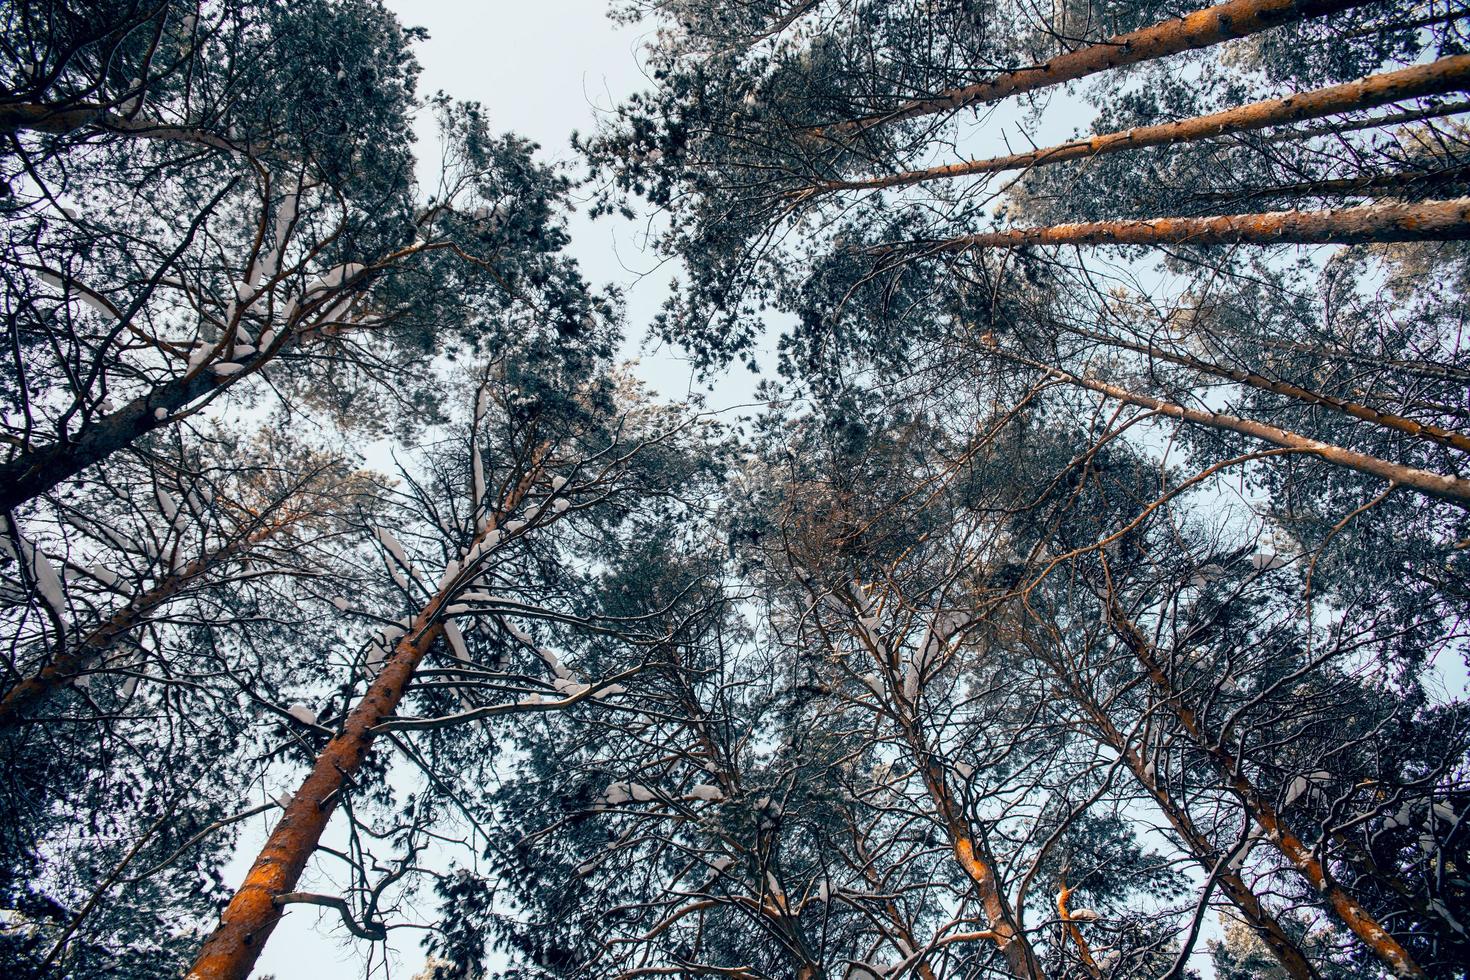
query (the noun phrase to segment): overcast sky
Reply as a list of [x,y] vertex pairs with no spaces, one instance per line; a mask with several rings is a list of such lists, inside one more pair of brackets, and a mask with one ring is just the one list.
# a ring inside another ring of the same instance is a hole
[[[512,131],[541,143],[545,159],[571,160],[569,141],[572,130],[591,131],[596,113],[645,86],[635,53],[644,31],[613,24],[606,16],[607,0],[537,0],[531,3],[493,0],[385,0],[405,24],[427,27],[431,38],[416,49],[423,68],[419,90],[425,97],[441,89],[458,99],[478,100],[486,107],[494,131]],[[638,246],[637,225],[620,221],[589,221],[583,215],[573,221],[573,249],[591,283],[615,283],[627,289],[631,355],[657,307],[670,274]],[[261,957],[257,976],[273,975],[279,980],[330,980],[361,975],[367,943],[346,940],[332,913],[297,905],[284,918]],[[385,974],[379,961],[373,977],[409,978],[423,966],[420,930],[394,931],[391,940],[399,955]],[[644,371],[665,395],[680,396],[690,383],[688,370],[666,354],[645,358]],[[258,820],[242,842],[241,852],[253,858],[266,827]],[[234,888],[248,867],[248,859],[235,862],[227,873],[227,884]],[[423,921],[433,917],[431,901],[403,917]],[[331,882],[306,879],[300,887],[330,892]],[[421,119],[420,137],[432,137],[433,125]],[[420,154],[431,165],[432,148]],[[295,787],[265,787],[273,793]],[[340,815],[332,827],[340,830]]]
[[[385,0],[406,25],[427,27],[431,38],[416,49],[423,69],[419,90],[425,97],[441,89],[455,98],[482,102],[495,131],[512,131],[541,143],[543,160],[573,161],[569,134],[593,130],[597,115],[648,84],[639,68],[638,50],[649,29],[615,25],[606,17],[607,0]],[[624,289],[627,301],[627,356],[641,356],[640,373],[664,397],[681,398],[699,388],[686,365],[670,349],[638,350],[648,324],[661,304],[673,271],[640,245],[641,223],[609,219],[591,221],[581,214],[572,220],[572,250],[592,284],[614,284]],[[279,980],[330,980],[361,975],[368,944],[346,938],[334,912],[297,905],[286,916],[262,954],[257,976],[272,974]],[[402,930],[391,934],[396,953],[385,972],[379,959],[372,976],[409,978],[423,966],[419,930]],[[740,405],[749,401],[755,380],[744,368],[734,367],[714,388],[709,401],[715,408]],[[274,817],[257,818],[241,841],[239,858],[226,872],[227,885],[238,885]],[[1086,113],[1064,100],[1049,107],[1044,137],[1060,136],[1085,121]],[[1004,145],[1000,115],[988,115],[972,125],[976,142]],[[420,120],[422,176],[429,180],[434,173],[433,124],[428,118]],[[419,908],[399,910],[403,920],[432,921],[435,909],[431,900]],[[301,889],[338,893],[342,883],[312,878],[310,871]],[[324,843],[338,846],[343,822],[337,818]],[[281,785],[262,788],[273,795],[295,787]]]

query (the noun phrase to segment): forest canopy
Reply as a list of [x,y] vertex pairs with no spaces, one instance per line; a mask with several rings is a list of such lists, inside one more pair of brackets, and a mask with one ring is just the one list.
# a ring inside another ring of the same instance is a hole
[[[612,0],[607,15],[640,30],[642,84],[551,150],[496,126],[497,106],[421,90],[423,30],[379,0],[0,0],[0,799],[0,976],[244,980],[286,916],[316,916],[315,943],[350,947],[363,977],[800,980],[1344,980],[1465,977],[1470,957],[1470,75],[1470,7],[1453,0]],[[587,274],[570,216],[640,221],[651,253],[677,271],[651,317],[630,316],[622,286]],[[756,408],[661,395],[627,352],[641,338],[693,363],[704,383],[755,371]]]

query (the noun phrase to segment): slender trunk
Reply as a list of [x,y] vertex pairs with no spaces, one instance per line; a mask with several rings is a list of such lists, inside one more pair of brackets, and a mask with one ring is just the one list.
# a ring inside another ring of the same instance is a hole
[[1289,142],[1320,136],[1335,136],[1368,129],[1395,127],[1425,120],[1452,116],[1470,111],[1470,99],[1397,112],[1356,120],[1341,120],[1319,126],[1287,130],[1262,137],[1268,143]]
[[[1409,373],[1415,376],[1437,381],[1454,381],[1470,385],[1470,370],[1434,361],[1380,358],[1350,349],[1330,348],[1300,342],[1267,337],[1249,337],[1249,341],[1274,350],[1328,360],[1339,360],[1381,370]],[[1240,339],[1238,334],[1218,330],[1207,322],[1199,327],[1210,338],[1228,337]]]
[[[911,953],[917,953],[920,948],[909,921],[902,913],[895,901],[886,897],[881,904],[894,932]],[[857,866],[864,879],[875,893],[883,890],[883,884],[874,866],[872,857],[865,846],[856,826],[852,824],[849,828],[852,839],[854,853],[858,858]],[[921,980],[937,980],[933,969],[925,959],[920,959],[913,968]]]
[[106,653],[121,637],[136,630],[154,610],[167,603],[200,577],[280,531],[296,518],[291,517],[239,538],[220,548],[187,564],[177,572],[168,575],[151,588],[136,596],[107,620],[84,634],[37,673],[19,682],[0,698],[0,732],[19,724],[25,712],[50,696]]
[[1291,831],[1273,805],[1246,776],[1239,760],[1205,732],[1198,716],[1176,694],[1166,672],[1154,656],[1152,645],[1124,612],[1115,597],[1107,597],[1109,623],[1138,660],[1186,734],[1209,759],[1218,775],[1242,802],[1250,816],[1291,866],[1322,896],[1330,909],[1396,977],[1420,977],[1427,976],[1402,945],[1354,898],[1332,879],[1312,848]]
[[[1160,784],[1155,774],[1096,702],[1066,679],[1073,696],[1096,726],[1103,741],[1118,752],[1135,777],[1151,796],[1192,858],[1206,874],[1213,872],[1220,856],[1212,841],[1194,823],[1186,808]],[[1295,942],[1235,869],[1227,867],[1217,872],[1215,879],[1249,928],[1267,947],[1293,980],[1318,980],[1319,974]]]
[[38,496],[152,431],[172,424],[172,415],[200,397],[230,384],[243,375],[219,376],[206,369],[173,379],[126,404],[113,413],[84,426],[74,439],[28,450],[0,464],[0,513],[5,513]]
[[944,824],[955,860],[973,883],[989,922],[989,929],[1002,952],[1013,975],[1028,980],[1045,980],[1045,975],[1029,941],[1019,927],[1015,914],[1001,889],[999,881],[988,855],[964,816],[962,807],[950,791],[939,763],[927,754],[921,745],[911,745],[919,761],[926,786]]
[[1449,187],[1462,193],[1470,187],[1470,165],[1422,172],[1407,171],[1398,173],[1369,175],[1352,178],[1328,179],[1230,191],[1216,191],[1191,194],[1189,200],[1221,204],[1266,198],[1348,196],[1410,199],[1435,188]]
[[1057,56],[1046,63],[1009,72],[986,81],[906,102],[890,111],[811,130],[812,135],[831,137],[856,134],[885,124],[986,103],[1072,81],[1110,69],[1126,66],[1255,34],[1280,25],[1365,5],[1376,0],[1232,0]]
[[1470,55],[1461,55],[1295,95],[1262,101],[1190,119],[1108,133],[1025,152],[862,179],[828,182],[817,190],[872,189],[908,185],[933,180],[1017,170],[1157,146],[1164,146],[1256,130],[1463,88],[1470,83]]
[[1170,352],[1151,345],[1137,344],[1085,329],[1066,327],[1069,331],[1079,336],[1139,353],[1231,381],[1295,399],[1309,405],[1325,408],[1439,445],[1470,453],[1470,436],[1332,396],[1312,391],[1290,383],[1271,379],[1254,372],[1222,366],[1187,355]]
[[1350,244],[1470,239],[1470,198],[1461,198],[1413,203],[1378,204],[1326,211],[1285,211],[1200,217],[1170,217],[1073,223],[972,234],[938,242],[916,242],[901,246],[875,246],[867,251],[881,255],[902,249],[920,253],[960,252],[977,248],[1078,245],[1123,245]]
[[[189,980],[246,980],[282,913],[277,900],[294,889],[317,845],[343,792],[351,788],[375,737],[375,727],[395,711],[422,659],[443,634],[443,621],[439,614],[453,594],[449,583],[424,605],[358,704],[350,711],[340,732],[327,743],[276,825],[243,882],[228,905],[215,932],[206,941],[188,975]],[[541,466],[538,459],[508,493],[501,508],[476,537],[476,544],[499,525],[506,514],[516,509],[529,491]]]
[[[244,365],[244,370],[229,375],[213,371],[214,360],[147,391],[110,414],[82,427],[75,437],[38,448],[27,448],[0,464],[0,516],[10,512],[150,432],[173,424],[175,414],[201,397],[221,391],[277,359],[318,325],[305,323],[308,314],[330,309],[341,300],[342,290],[361,280],[361,269],[337,289],[314,294],[283,329],[284,338],[276,340],[272,348],[234,362]],[[224,327],[225,336],[231,336],[238,329],[241,310]],[[394,259],[417,249],[418,245],[388,256]]]
[[1317,457],[1325,461],[1415,489],[1430,496],[1449,501],[1470,510],[1470,480],[1443,475],[1386,461],[1379,458],[1306,437],[1292,431],[1225,414],[1192,409],[1159,399],[1137,394],[1113,384],[1080,377],[1012,353],[997,351],[1000,356],[1035,368],[1054,378],[1126,403],[1145,408],[1179,420],[1234,432]]
[[270,156],[269,147],[234,141],[202,129],[143,118],[133,118],[117,113],[109,105],[93,104],[77,104],[62,106],[33,103],[0,107],[0,133],[11,134],[24,131],[64,134],[86,128],[100,132],[136,138],[175,142],[184,142],[257,157]]

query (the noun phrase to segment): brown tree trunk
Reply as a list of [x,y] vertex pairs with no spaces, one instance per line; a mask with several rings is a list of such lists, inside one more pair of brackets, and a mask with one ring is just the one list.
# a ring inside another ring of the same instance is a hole
[[1422,977],[1426,975],[1400,943],[1362,905],[1331,878],[1315,852],[1286,826],[1276,809],[1252,783],[1237,760],[1224,746],[1207,734],[1193,710],[1177,697],[1169,678],[1153,654],[1153,647],[1113,597],[1107,596],[1109,623],[1147,672],[1156,689],[1195,746],[1207,756],[1221,779],[1234,792],[1266,837],[1307,882],[1322,895],[1329,908],[1396,977]]
[[933,180],[1017,170],[1151,147],[1171,145],[1230,134],[1246,132],[1463,88],[1470,83],[1470,55],[1461,55],[1283,98],[1266,100],[1202,116],[1093,136],[1031,151],[868,178],[824,183],[817,188],[820,192],[853,189],[872,189],[907,185]]
[[812,136],[836,137],[855,134],[885,124],[986,103],[1079,79],[1105,70],[1135,64],[1253,34],[1302,19],[1350,9],[1377,0],[1232,0],[1057,56],[1044,64],[1012,71],[983,82],[909,101],[889,112],[812,129]]
[[[1129,769],[1154,800],[1191,856],[1207,875],[1213,871],[1220,857],[1218,850],[1209,839],[1194,823],[1186,808],[1161,785],[1144,760],[1091,697],[1080,691],[1070,678],[1063,678],[1074,698],[1097,727],[1102,740],[1120,754]],[[1318,980],[1320,975],[1296,943],[1267,909],[1237,871],[1227,867],[1216,874],[1215,878],[1248,927],[1267,947],[1293,980]]]
[[[246,980],[282,913],[277,899],[292,891],[316,848],[342,793],[351,787],[374,739],[376,726],[395,711],[420,663],[444,632],[439,612],[451,596],[448,585],[426,603],[363,696],[348,715],[341,731],[325,747],[273,830],[246,877],[228,905],[215,932],[205,942],[188,975],[189,980]],[[518,508],[540,471],[539,457],[508,493],[499,510],[476,537],[477,543],[500,524],[506,514]]]
[[[173,424],[175,414],[202,397],[221,391],[272,362],[300,339],[307,315],[329,308],[342,297],[340,290],[318,294],[300,309],[273,348],[240,360],[247,367],[238,373],[220,376],[211,369],[213,361],[162,384],[82,428],[75,437],[38,448],[27,448],[0,464],[0,514],[7,514],[18,506],[42,494],[150,432]],[[238,327],[238,318],[225,325],[225,336],[231,336]],[[363,277],[361,271],[343,285],[343,289]],[[387,257],[396,258],[414,249],[408,249]]]
[[293,515],[235,540],[211,553],[193,561],[134,598],[116,613],[81,637],[34,675],[19,682],[0,698],[0,732],[19,724],[25,712],[50,696],[101,657],[123,636],[133,631],[145,622],[150,613],[171,600],[201,576],[282,530],[302,515]]
[[[986,851],[965,818],[961,806],[949,790],[939,763],[931,758],[918,760],[928,791],[944,824],[955,860],[973,883],[989,922],[989,929],[1002,952],[1013,975],[1028,980],[1045,980],[1045,974],[1028,939],[1020,929],[1014,912],[1001,889],[999,881]],[[918,750],[915,755],[925,754],[921,746],[910,746]]]
[[1350,244],[1470,239],[1470,198],[1461,198],[1413,203],[1378,204],[1327,211],[1287,211],[1202,217],[1171,217],[1074,223],[973,234],[933,243],[916,242],[903,246],[875,246],[867,251],[880,255],[905,249],[918,253],[960,252],[977,248],[1079,245]]
[[1065,327],[1068,331],[1085,338],[1139,353],[1217,377],[1295,399],[1309,405],[1327,408],[1348,416],[1463,452],[1470,453],[1470,436],[1394,414],[1377,410],[1365,405],[1309,390],[1290,383],[1271,379],[1255,372],[1222,366],[1188,355],[1170,352],[1151,345],[1137,344],[1081,328]]
[[1470,509],[1470,480],[1443,475],[1386,461],[1379,458],[1306,437],[1292,431],[1225,414],[1192,409],[1151,397],[1137,394],[1115,385],[1092,379],[1082,378],[1021,356],[996,350],[1000,356],[1035,368],[1054,378],[1172,418],[1234,432],[1317,457],[1328,462],[1413,488],[1423,493]]
[[1217,204],[1269,198],[1332,197],[1364,197],[1410,199],[1423,196],[1431,189],[1449,188],[1461,194],[1470,189],[1470,165],[1426,171],[1405,171],[1397,173],[1367,175],[1353,178],[1328,179],[1230,191],[1216,191],[1191,194],[1188,200]]

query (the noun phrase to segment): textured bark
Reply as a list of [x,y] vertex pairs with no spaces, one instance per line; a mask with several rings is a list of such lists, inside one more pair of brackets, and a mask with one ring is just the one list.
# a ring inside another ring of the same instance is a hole
[[1322,460],[1405,486],[1470,509],[1470,480],[1447,476],[1386,461],[1379,458],[1313,439],[1282,428],[1230,415],[1187,408],[1167,401],[1135,393],[1116,385],[1093,379],[1083,378],[1015,354],[996,350],[997,355],[1035,368],[1054,378],[1172,418],[1234,432],[1318,457]]
[[1309,405],[1324,408],[1404,434],[1470,454],[1470,436],[1427,423],[1423,423],[1392,413],[1381,411],[1359,403],[1313,391],[1291,383],[1272,379],[1258,373],[1219,365],[1188,355],[1167,351],[1152,345],[1137,344],[1085,329],[1068,327],[1069,331],[1088,339],[1144,354],[1154,359],[1166,361],[1207,374],[1291,398]]
[[[363,696],[348,715],[340,732],[322,750],[224,912],[217,928],[203,946],[188,976],[189,980],[246,980],[282,913],[281,897],[293,892],[301,874],[314,852],[343,792],[351,788],[373,742],[376,727],[395,711],[422,659],[444,633],[439,611],[451,598],[448,585],[426,603]],[[540,469],[537,461],[508,493],[498,512],[476,538],[477,542],[499,525],[505,514],[516,509],[529,491]]]
[[1253,34],[1302,19],[1346,10],[1377,0],[1227,0],[1229,1],[1057,56],[1046,63],[1009,72],[986,81],[907,102],[889,112],[814,129],[813,135],[830,137],[855,134],[885,124],[986,103],[1068,82],[1110,69],[1135,64]]
[[1151,147],[1164,146],[1256,130],[1399,101],[1463,89],[1470,83],[1470,55],[1461,55],[1283,98],[1271,99],[1188,119],[1097,135],[1031,151],[855,180],[834,181],[820,185],[818,191],[886,188],[943,179],[1024,169]]
[[1414,203],[1377,204],[1329,211],[1286,211],[1202,217],[1176,217],[1072,223],[974,234],[934,243],[915,242],[904,246],[876,246],[868,251],[880,254],[902,251],[933,252],[960,252],[977,248],[1080,245],[1350,244],[1470,239],[1470,198]]
[[1195,712],[1179,698],[1147,638],[1125,614],[1115,599],[1108,597],[1109,622],[1140,663],[1188,737],[1208,757],[1220,779],[1236,794],[1253,820],[1284,858],[1322,897],[1332,911],[1397,978],[1427,976],[1400,943],[1360,903],[1331,878],[1317,854],[1289,828],[1275,808],[1246,775],[1240,761],[1216,739],[1207,734]]
[[287,527],[302,515],[293,515],[233,541],[214,551],[187,564],[177,572],[166,576],[151,588],[138,595],[104,622],[80,637],[36,674],[17,683],[0,700],[0,732],[13,727],[22,721],[26,712],[48,698],[110,650],[119,639],[143,625],[151,612],[170,601],[199,578]]

